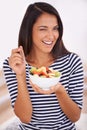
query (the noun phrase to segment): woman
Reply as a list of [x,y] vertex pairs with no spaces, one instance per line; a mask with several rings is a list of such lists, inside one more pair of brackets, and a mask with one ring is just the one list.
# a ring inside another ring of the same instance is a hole
[[[3,66],[4,73],[8,89],[10,94],[12,106],[14,109],[15,114],[17,115],[21,122],[19,125],[20,129],[21,130],[72,130],[76,130],[75,123],[80,117],[82,107],[83,91],[83,68],[82,63],[80,57],[76,54],[68,51],[65,47],[62,40],[63,31],[63,27],[61,19],[56,9],[47,3],[41,2],[36,2],[38,3],[31,4],[27,9],[20,28],[18,44],[18,48],[12,50],[11,55],[11,56],[4,61]],[[53,86],[48,90],[43,90],[39,88],[40,87],[36,85],[31,82],[29,78],[29,70],[33,67],[31,66],[38,67],[44,66],[46,67],[50,67],[53,69],[60,71],[62,74],[60,81],[57,85]]]

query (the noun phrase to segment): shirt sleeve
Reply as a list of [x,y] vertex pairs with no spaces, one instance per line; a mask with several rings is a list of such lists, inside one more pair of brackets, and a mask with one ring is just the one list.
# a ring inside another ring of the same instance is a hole
[[76,102],[81,109],[83,105],[83,96],[84,82],[84,72],[83,74],[84,70],[83,72],[83,67],[81,59],[78,55],[74,54],[71,56],[70,65],[70,70],[69,85],[69,94],[72,99],[72,100]]
[[12,69],[10,67],[8,62],[8,58],[4,60],[6,61],[3,62],[3,71],[6,83],[10,96],[11,100],[11,104],[13,108],[14,106],[14,104],[16,100],[18,91],[17,88],[17,84],[16,75]]

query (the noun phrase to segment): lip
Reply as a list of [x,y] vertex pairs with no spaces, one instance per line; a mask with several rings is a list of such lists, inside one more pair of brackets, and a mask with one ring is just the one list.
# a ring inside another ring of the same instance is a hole
[[48,45],[52,45],[54,43],[51,41],[43,41],[44,44]]

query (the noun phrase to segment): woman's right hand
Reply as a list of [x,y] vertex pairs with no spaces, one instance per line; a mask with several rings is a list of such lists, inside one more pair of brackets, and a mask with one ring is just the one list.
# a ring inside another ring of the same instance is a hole
[[16,74],[17,75],[23,75],[21,74],[25,73],[25,69],[26,65],[25,58],[22,46],[20,46],[20,47],[12,50],[11,55],[9,58],[9,64],[10,66]]

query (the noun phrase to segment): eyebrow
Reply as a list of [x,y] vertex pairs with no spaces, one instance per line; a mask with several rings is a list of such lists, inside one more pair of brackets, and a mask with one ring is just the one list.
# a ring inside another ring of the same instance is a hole
[[[37,27],[39,28],[49,28],[47,26],[43,25],[39,26]],[[60,26],[56,25],[52,28],[58,27]]]
[[47,26],[41,25],[42,26],[38,26],[38,28],[49,28]]

